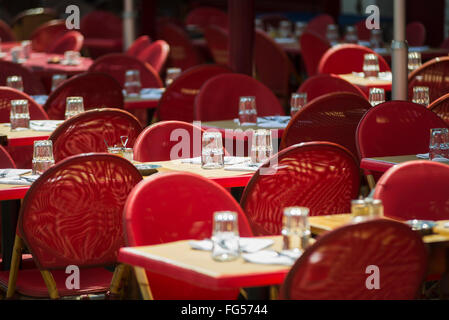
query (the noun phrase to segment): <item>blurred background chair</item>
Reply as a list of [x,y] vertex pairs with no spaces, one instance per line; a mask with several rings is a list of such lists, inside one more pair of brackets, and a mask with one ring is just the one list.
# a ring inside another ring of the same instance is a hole
[[320,14],[309,20],[306,27],[306,31],[310,31],[316,33],[322,37],[322,38],[326,39],[327,30],[327,26],[330,24],[335,24],[335,21],[333,17],[327,14]]
[[65,20],[51,20],[41,25],[32,33],[30,38],[33,51],[40,52],[47,52],[53,46],[55,41],[61,37],[66,33],[70,31],[66,28]]
[[408,23],[406,27],[406,39],[410,47],[411,46],[422,46],[425,44],[426,36],[426,30],[425,26],[421,22],[415,21],[414,22]]
[[185,22],[185,26],[195,26],[201,29],[203,29],[211,25],[216,25],[222,28],[227,29],[228,23],[228,16],[225,12],[213,7],[209,7],[203,6],[205,7],[199,7],[192,10],[188,13]]
[[163,40],[158,40],[148,45],[145,49],[140,51],[137,55],[138,59],[151,65],[154,69],[154,70],[160,74],[162,70],[166,63],[167,59],[169,55],[170,48],[167,42]]
[[126,54],[136,57],[137,57],[139,53],[145,49],[146,47],[150,45],[151,41],[151,40],[148,35],[143,35],[134,40],[134,41],[128,49],[127,48]]
[[48,53],[63,54],[67,51],[75,51],[79,52],[83,46],[84,38],[82,34],[76,31],[70,31],[61,36],[59,39],[55,40],[53,45],[49,48]]
[[301,51],[302,58],[304,62],[306,71],[309,77],[316,75],[318,71],[318,66],[322,57],[331,47],[329,43],[326,38],[319,35],[315,33],[304,31],[299,40]]
[[35,8],[26,10],[20,13],[13,19],[12,26],[15,35],[17,40],[23,40],[30,39],[33,32],[41,25],[47,22],[58,18],[57,12],[50,8],[44,8]]
[[228,48],[229,36],[226,30],[222,28],[215,25],[209,25],[204,30],[204,36],[206,40],[209,51],[210,51],[214,61],[216,64],[220,65],[229,66],[229,53]]
[[4,21],[2,20],[0,20],[0,38],[3,42],[14,41],[16,40],[13,32],[9,25]]
[[0,85],[6,86],[6,82],[8,77],[13,76],[20,76],[22,77],[24,92],[30,95],[45,95],[46,91],[40,79],[33,73],[23,66],[19,64],[3,60],[0,60]]

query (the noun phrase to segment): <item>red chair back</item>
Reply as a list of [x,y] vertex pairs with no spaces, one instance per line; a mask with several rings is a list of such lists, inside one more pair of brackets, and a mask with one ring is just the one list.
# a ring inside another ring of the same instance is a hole
[[444,120],[449,127],[449,93],[442,96],[431,103],[427,108],[437,114],[440,118]]
[[79,52],[81,49],[83,45],[84,38],[82,34],[76,31],[70,31],[61,36],[60,38],[56,40],[54,44],[48,51],[50,53],[60,54],[64,54],[67,51],[75,51]]
[[5,123],[10,123],[10,116],[11,100],[23,99],[28,100],[28,106],[31,120],[48,120],[49,118],[47,114],[41,106],[39,105],[27,94],[12,88],[4,86],[0,86],[0,122]]
[[[428,256],[426,248],[418,234],[405,225],[399,222],[381,219],[343,226],[320,237],[315,243],[303,253],[289,272],[281,289],[281,294],[285,299],[302,300],[393,300],[416,299],[419,295],[419,291],[426,272]],[[369,281],[369,276],[374,274],[376,269],[380,280],[379,288],[370,289],[366,284],[375,284],[375,280]],[[374,265],[375,269],[367,268]]]
[[358,124],[360,120],[363,116],[371,107],[370,103],[365,98],[353,93],[345,92],[327,94],[313,100],[295,114],[288,124],[283,134],[281,141],[281,150],[297,143],[311,141],[329,141],[343,146],[356,156],[357,150],[355,140],[355,135]]
[[203,121],[226,120],[238,118],[239,97],[244,96],[254,96],[256,99],[257,116],[279,115],[283,115],[284,111],[277,98],[268,88],[258,81],[246,75],[240,74],[223,74],[214,77],[207,81],[201,88],[195,100],[194,111],[194,119]]
[[6,149],[2,146],[0,146],[0,168],[16,168],[16,165],[13,159]]
[[95,38],[114,39],[118,38],[121,39],[123,30],[122,25],[122,19],[119,17],[107,11],[96,10],[90,12],[83,17],[80,24],[81,32],[86,38]]
[[137,57],[139,53],[145,49],[146,47],[150,45],[151,41],[148,35],[142,35],[135,40],[127,50],[126,53],[127,54],[131,56]]
[[157,71],[152,66],[147,63],[143,62],[136,58],[122,53],[111,53],[103,56],[95,60],[93,64],[90,66],[89,71],[105,72],[117,80],[123,87],[125,80],[125,72],[132,69],[139,70],[141,83],[143,88],[159,88],[164,87]]
[[117,253],[124,244],[122,221],[123,208],[127,197],[132,188],[142,180],[140,173],[130,162],[118,156],[107,154],[92,154],[71,157],[47,170],[29,189],[22,204],[18,224],[19,232],[30,250],[39,269],[64,269],[69,265],[75,265],[79,267],[94,267],[111,265],[116,263]]
[[222,28],[227,29],[228,23],[228,17],[226,12],[220,10],[212,7],[199,7],[190,11],[187,16],[185,20],[185,25],[194,25],[202,29],[203,29],[211,25],[216,25]]
[[283,97],[287,97],[289,92],[289,78],[294,69],[290,60],[284,50],[272,39],[264,32],[259,30],[255,30],[254,55],[254,61],[257,73],[258,79],[265,85],[278,95]]
[[201,138],[204,130],[189,123],[180,121],[161,121],[146,128],[138,137],[134,145],[134,160],[142,162],[160,161],[164,161],[176,159],[197,157],[201,156]]
[[83,153],[98,152],[108,152],[106,142],[108,146],[122,146],[122,136],[128,137],[127,147],[133,147],[135,141],[142,130],[140,123],[134,116],[127,112],[119,109],[115,109],[105,108],[106,109],[91,110],[77,115],[67,120],[58,127],[51,135],[48,139],[53,141],[53,148],[55,161],[58,162],[70,156]]
[[298,93],[307,93],[308,102],[310,102],[314,99],[329,93],[344,92],[350,92],[361,96],[366,97],[363,91],[358,87],[345,80],[337,75],[329,74],[320,74],[306,79],[297,90]]
[[229,36],[226,30],[215,25],[212,25],[205,28],[204,32],[204,36],[206,40],[208,48],[212,55],[213,59],[216,64],[228,66],[229,62],[229,53],[228,48]]
[[364,57],[365,54],[375,54],[378,58],[380,72],[391,71],[390,67],[384,58],[369,48],[355,44],[343,44],[331,48],[322,56],[318,68],[318,73],[348,74],[354,71],[358,72],[362,72]]
[[449,79],[444,75],[449,73],[449,57],[439,57],[428,61],[420,67],[409,74],[408,81],[408,94],[410,102],[413,96],[413,87],[418,86],[425,86],[429,87],[429,94],[430,102],[432,102],[444,95],[449,93]]
[[299,40],[301,49],[301,54],[305,65],[306,71],[309,77],[313,76],[317,74],[318,66],[321,58],[327,51],[331,47],[328,41],[324,38],[314,33],[305,31],[301,36]]
[[26,68],[19,64],[7,61],[0,60],[0,85],[5,86],[7,78],[14,75],[21,76],[22,78],[24,90],[27,94],[32,95],[41,95],[46,94],[43,84],[37,76]]
[[153,67],[156,72],[160,73],[162,69],[165,64],[169,54],[170,48],[167,42],[163,40],[157,40],[141,51],[137,56],[138,59],[149,64]]
[[425,44],[426,36],[426,29],[424,25],[420,22],[415,21],[408,24],[407,23],[406,32],[406,39],[409,45],[412,46],[422,46]]
[[167,87],[160,100],[157,111],[159,120],[178,120],[188,122],[193,122],[194,101],[202,85],[208,80],[217,75],[231,72],[231,70],[223,66],[213,65],[201,65],[199,66],[193,67],[183,72]]
[[51,119],[60,120],[65,119],[66,97],[79,96],[83,97],[84,109],[89,110],[99,108],[118,108],[122,109],[124,105],[124,100],[121,86],[114,78],[107,74],[96,72],[88,72],[71,77],[65,81],[52,92],[46,102],[44,108]]
[[[124,209],[124,219],[126,242],[128,246],[152,245],[181,240],[211,238],[213,213],[217,211],[233,211],[238,214],[239,232],[242,237],[253,236],[245,216],[239,205],[225,189],[209,179],[190,173],[173,172],[153,175],[138,184],[130,193]],[[236,299],[239,290],[212,290],[191,285],[181,280],[171,278],[147,271],[150,286],[155,299]],[[182,288],[182,290],[174,290],[174,288]]]
[[[295,145],[281,151],[272,157],[270,161],[265,162],[253,176],[244,191],[241,201],[241,205],[245,212],[255,235],[277,235],[281,233],[283,213],[283,209],[290,206],[304,206],[310,209],[310,216],[326,215],[350,212],[351,200],[356,198],[359,192],[360,173],[357,161],[351,153],[343,147],[329,142],[309,142]],[[266,170],[262,174],[261,170]]]
[[42,52],[47,52],[48,49],[51,48],[55,41],[55,39],[58,39],[66,33],[70,31],[66,28],[65,20],[52,20],[45,23],[40,26],[32,33],[31,38],[31,42],[33,51]]
[[384,207],[384,215],[395,220],[410,220],[414,219],[425,220],[449,220],[449,212],[447,209],[447,191],[449,187],[449,168],[446,164],[430,161],[420,160],[403,163],[390,169],[381,177],[376,186],[374,196],[377,199],[381,199]]
[[335,21],[333,17],[327,14],[320,14],[315,17],[308,22],[307,25],[306,30],[309,31],[316,33],[325,39],[326,39],[327,30],[327,26],[330,24],[335,24]]
[[191,67],[201,64],[203,60],[200,56],[189,37],[187,33],[182,29],[176,25],[172,23],[165,23],[161,28],[161,38],[169,43],[170,49],[170,63],[173,67],[177,67],[185,70]]
[[1,20],[0,20],[0,40],[1,38],[3,42],[15,41],[15,36],[12,30],[8,24],[5,21]]
[[366,41],[370,41],[371,37],[371,30],[367,29],[366,26],[366,20],[364,19],[360,21],[355,25],[357,31],[358,39],[361,40]]
[[434,113],[421,105],[405,101],[390,101],[378,105],[370,109],[362,118],[357,128],[356,137],[356,142],[359,156],[362,158],[427,153],[429,148],[430,128],[443,128],[448,127],[446,123]]
[[58,18],[58,13],[54,9],[50,8],[44,8],[40,7],[38,8],[32,8],[21,12],[15,16],[11,25],[14,32],[17,40],[23,40],[30,39],[32,34],[38,27],[47,22]]

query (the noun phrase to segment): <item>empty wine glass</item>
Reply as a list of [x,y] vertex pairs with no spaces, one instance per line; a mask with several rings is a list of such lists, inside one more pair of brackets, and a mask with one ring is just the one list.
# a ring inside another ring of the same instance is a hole
[[202,163],[201,167],[204,169],[218,169],[224,167],[224,153],[222,141],[222,136],[220,132],[204,132],[202,139],[201,163]]
[[38,140],[34,142],[34,147],[32,165],[32,171],[33,175],[40,174],[44,172],[49,168],[55,163],[53,153],[53,149],[52,140]]
[[66,120],[74,116],[83,112],[84,112],[84,110],[83,97],[67,97],[66,99],[66,103],[65,118]]
[[238,220],[237,212],[225,211],[219,211],[214,213],[213,220],[212,243],[213,241],[212,258],[215,260],[221,262],[236,260],[240,254]]
[[303,207],[288,207],[284,209],[283,221],[283,225],[281,233],[283,238],[283,250],[289,250],[295,252],[299,252],[303,251],[308,247],[309,241],[311,234],[310,228],[308,220],[309,208]]
[[260,164],[266,161],[272,156],[273,152],[273,144],[272,139],[271,130],[262,129],[258,129],[253,131],[252,137],[251,152],[251,164]]

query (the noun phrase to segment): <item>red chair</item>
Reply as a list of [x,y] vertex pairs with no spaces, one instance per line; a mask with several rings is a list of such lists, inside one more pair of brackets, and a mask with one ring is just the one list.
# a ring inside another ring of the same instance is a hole
[[26,68],[19,64],[7,61],[0,60],[0,85],[6,85],[6,81],[9,76],[17,75],[22,77],[23,84],[24,90],[27,94],[32,95],[45,95],[46,92],[41,81],[35,74],[31,72]]
[[408,23],[406,27],[406,39],[409,45],[412,46],[422,46],[425,44],[426,36],[426,29],[424,25],[420,22],[415,21],[415,22]]
[[[395,300],[415,299],[419,297],[420,288],[426,272],[428,256],[427,250],[420,236],[409,227],[401,223],[384,219],[378,219],[370,221],[347,225],[330,232],[318,238],[316,242],[299,258],[289,272],[281,289],[281,295],[284,299],[303,300]],[[370,265],[378,268],[380,283],[379,289],[369,289],[365,283],[371,283],[367,277],[374,275],[373,270],[367,269]]]
[[445,76],[449,71],[449,57],[438,57],[425,63],[420,67],[409,74],[408,79],[408,94],[410,102],[413,96],[413,87],[418,86],[425,86],[429,87],[429,97],[431,103],[445,94],[449,93],[449,79]]
[[357,31],[358,39],[361,40],[366,41],[370,41],[371,37],[371,30],[367,29],[366,26],[366,20],[364,19],[362,20],[360,20],[355,26]]
[[313,141],[328,141],[339,144],[347,149],[356,156],[357,152],[355,137],[356,130],[359,122],[366,112],[371,109],[370,103],[362,96],[347,92],[334,93],[326,94],[311,101],[304,107],[295,114],[288,124],[282,136],[280,148],[283,149],[295,144],[302,142]]
[[362,72],[364,58],[364,54],[375,54],[378,58],[380,72],[391,71],[390,67],[384,58],[369,48],[355,44],[343,44],[331,48],[322,56],[318,68],[318,73],[348,74],[354,72]]
[[5,123],[10,123],[10,101],[12,100],[23,99],[28,100],[28,106],[31,120],[48,120],[49,118],[47,114],[43,108],[34,101],[30,96],[25,93],[15,89],[8,87],[4,86],[0,86],[0,122]]
[[[152,245],[181,240],[210,238],[212,229],[213,213],[217,211],[234,211],[238,214],[239,232],[242,237],[253,236],[245,216],[239,205],[227,191],[216,183],[198,175],[188,173],[174,172],[153,175],[146,179],[134,188],[129,195],[124,211],[124,219],[126,242],[127,246],[135,246]],[[163,300],[170,299],[236,299],[238,295],[238,290],[212,290],[192,285],[182,280],[182,274],[176,279],[154,273],[149,270],[147,272],[150,287],[155,299]],[[182,221],[182,223],[173,223],[176,221]]]
[[215,25],[211,25],[204,29],[204,36],[206,40],[209,51],[210,51],[214,61],[216,64],[228,66],[229,64],[229,55],[228,48],[229,36],[226,30]]
[[227,29],[228,23],[228,17],[226,12],[220,10],[212,7],[199,7],[190,11],[185,19],[185,23],[187,26],[192,25],[196,26],[203,29],[211,25],[216,25],[222,28]]
[[170,55],[169,57],[171,66],[181,68],[183,71],[189,68],[203,63],[204,59],[200,55],[200,54],[194,46],[187,33],[182,29],[176,25],[172,23],[165,23],[161,28],[160,33],[163,40],[167,41],[170,47]]
[[255,30],[254,55],[254,61],[258,79],[280,97],[288,97],[289,93],[289,85],[290,75],[295,74],[294,68],[290,60],[284,50],[272,39],[264,32],[259,30]]
[[[118,156],[107,154],[91,154],[71,157],[57,164],[45,172],[30,188],[24,200],[20,211],[11,272],[12,276],[8,284],[9,272],[0,272],[0,284],[5,287],[8,283],[7,297],[11,299],[16,291],[24,296],[56,299],[60,297],[107,292],[111,285],[118,285],[117,281],[112,281],[113,273],[104,267],[116,264],[118,251],[124,244],[122,217],[124,205],[129,192],[143,179],[137,169],[128,161]],[[25,246],[30,250],[37,266],[35,269],[19,270],[18,252]],[[70,264],[80,268],[80,289],[67,289],[66,282],[67,276],[66,269]]]
[[350,92],[361,96],[366,98],[365,93],[358,87],[343,79],[337,75],[329,74],[321,74],[310,77],[304,81],[297,91],[299,93],[307,93],[308,102],[310,102],[314,99],[329,93],[346,92]]
[[111,53],[95,60],[88,70],[90,72],[94,71],[107,73],[117,80],[123,87],[125,80],[125,74],[127,70],[135,69],[139,70],[141,83],[143,88],[159,88],[164,87],[157,71],[152,66],[147,63],[143,62],[136,58],[122,53]]
[[[295,145],[281,151],[272,157],[269,161],[265,162],[253,176],[246,187],[242,196],[241,205],[256,236],[267,235],[280,235],[282,226],[283,209],[290,206],[304,206],[310,209],[309,216],[337,214],[350,212],[351,200],[357,198],[359,191],[360,174],[358,164],[353,155],[345,148],[331,142],[310,142]],[[267,172],[261,173],[261,169]]]
[[66,33],[70,31],[67,27],[64,20],[52,20],[43,24],[36,29],[32,34],[30,39],[31,39],[32,50],[39,52],[47,52],[54,45],[55,39],[59,39],[61,37]]
[[304,31],[299,40],[301,51],[302,58],[304,62],[307,74],[309,77],[313,76],[317,74],[318,66],[321,58],[331,47],[328,41],[324,38],[315,33]]
[[128,137],[127,147],[133,147],[134,143],[141,132],[142,128],[139,122],[134,116],[127,112],[119,109],[106,108],[104,109],[86,111],[63,122],[51,135],[48,139],[53,141],[54,161],[58,162],[68,157],[82,153],[99,152],[107,152],[107,146],[122,146],[122,136]]
[[118,108],[122,109],[124,105],[124,101],[121,84],[108,74],[96,72],[87,72],[72,77],[65,81],[52,92],[46,102],[44,108],[51,119],[58,120],[65,120],[66,97],[79,96],[83,97],[84,110],[89,110],[99,108]]
[[84,43],[84,47],[87,48],[91,57],[96,58],[102,55],[122,51],[122,19],[107,11],[102,11],[98,10],[96,11],[92,11],[84,16],[83,17],[80,24],[81,32],[85,38]]
[[149,37],[147,35],[143,35],[136,39],[127,50],[126,53],[127,54],[131,56],[137,57],[137,55],[149,45],[150,45],[151,41]]
[[449,37],[445,39],[440,46],[442,48],[449,49]]
[[47,22],[58,18],[58,13],[54,9],[50,8],[41,8],[36,8],[28,9],[19,13],[15,16],[11,25],[17,40],[23,40],[30,39],[32,34],[38,27]]
[[440,118],[444,120],[449,127],[449,93],[442,96],[431,103],[427,108],[437,114]]
[[257,116],[280,115],[284,115],[284,111],[277,98],[268,88],[258,81],[246,75],[240,74],[223,74],[214,77],[207,81],[201,88],[195,100],[194,109],[194,119],[204,121],[228,120],[238,118],[239,97],[244,96],[254,96],[256,99]]
[[449,220],[449,212],[447,200],[447,192],[449,185],[449,166],[437,162],[422,160],[403,163],[390,169],[381,177],[376,186],[374,196],[377,199],[381,199],[384,207],[384,215],[395,220],[410,220],[414,219],[427,220]]
[[335,21],[333,17],[327,14],[321,14],[316,16],[307,23],[306,31],[310,31],[316,33],[325,39],[326,39],[327,30],[327,26],[330,24],[335,24]]
[[141,51],[137,56],[138,59],[149,64],[154,68],[156,72],[160,73],[162,69],[165,64],[169,54],[170,48],[167,42],[163,40],[157,40]]
[[[0,146],[0,168],[16,168],[16,165],[13,159],[6,149],[2,146]],[[0,225],[1,227],[1,223],[0,221]]]
[[82,34],[76,31],[72,31],[65,33],[65,34],[55,41],[54,45],[48,50],[49,53],[62,54],[63,54],[67,51],[80,51],[83,45],[84,38]]
[[194,100],[202,85],[208,80],[217,75],[231,72],[231,70],[223,66],[213,65],[199,65],[184,71],[181,75],[176,78],[174,82],[167,87],[160,100],[157,111],[159,120],[178,120],[188,122],[192,122],[193,120]]
[[1,38],[3,42],[15,41],[15,36],[12,30],[8,24],[5,21],[1,20],[0,20],[0,40]]
[[[137,138],[134,144],[134,160],[142,162],[163,161],[172,160],[176,158],[189,158],[201,156],[201,138],[204,130],[189,123],[180,121],[161,121],[146,128]],[[188,141],[188,150],[184,149],[184,145],[180,143]],[[171,140],[176,138],[176,141]]]

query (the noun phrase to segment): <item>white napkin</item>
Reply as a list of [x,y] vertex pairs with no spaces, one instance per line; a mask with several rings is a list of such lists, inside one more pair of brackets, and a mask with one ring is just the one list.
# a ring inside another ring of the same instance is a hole
[[30,185],[40,177],[39,175],[33,175],[21,176],[18,175],[14,176],[9,176],[5,178],[0,178],[0,184],[4,184],[21,185]]
[[415,155],[419,158],[424,159],[429,159],[429,153],[425,153],[423,154],[419,154]]
[[[240,247],[242,252],[253,253],[268,247],[272,245],[274,241],[270,239],[253,238],[245,237],[240,237],[239,240]],[[189,245],[194,249],[198,250],[211,251],[213,247],[212,240],[209,239],[199,240],[200,241],[195,240],[189,241]]]
[[437,157],[437,158],[432,159],[432,161],[443,163],[445,163],[449,164],[449,159],[441,157]]
[[[388,81],[392,81],[392,73],[390,72],[379,72],[378,75],[377,79],[376,77],[375,79]],[[362,78],[364,78],[364,73],[362,72],[352,72],[353,75]]]
[[4,178],[12,176],[17,176],[22,175],[27,173],[31,173],[31,170],[29,169],[0,169],[0,178]]
[[253,253],[242,254],[242,257],[245,261],[258,264],[264,264],[285,265],[289,266],[293,265],[300,256],[303,253],[295,254],[293,252],[284,250],[285,251],[278,252],[271,250],[263,250]]
[[[228,156],[224,156],[224,164],[227,165],[231,165],[235,164],[242,163],[249,160],[249,158],[247,157],[238,157]],[[184,163],[198,164],[201,165],[201,157],[197,157],[193,158],[190,158],[182,159],[181,162]]]
[[150,99],[159,100],[165,90],[164,88],[143,88],[141,91],[141,98],[146,99]]
[[247,161],[243,163],[239,163],[232,165],[227,166],[223,169],[225,170],[234,171],[252,171],[256,172],[262,164],[251,164],[250,161]]
[[30,129],[31,129],[35,131],[47,131],[51,132],[53,131],[64,121],[60,120],[34,120],[30,121]]

